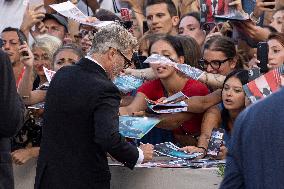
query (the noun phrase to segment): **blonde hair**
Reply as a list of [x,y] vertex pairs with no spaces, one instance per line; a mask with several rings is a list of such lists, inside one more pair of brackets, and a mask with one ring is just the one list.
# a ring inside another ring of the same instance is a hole
[[52,60],[53,54],[61,47],[62,43],[60,39],[54,36],[52,36],[48,34],[42,34],[44,35],[40,35],[35,38],[35,42],[33,43],[32,48],[40,48],[46,51],[50,59]]

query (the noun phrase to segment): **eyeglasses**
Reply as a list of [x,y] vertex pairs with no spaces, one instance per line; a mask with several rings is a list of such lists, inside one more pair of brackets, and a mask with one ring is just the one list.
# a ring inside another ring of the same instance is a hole
[[123,68],[125,69],[129,68],[132,64],[132,61],[127,58],[120,50],[117,50],[119,53],[124,59],[124,64]]
[[203,69],[207,69],[208,65],[209,65],[213,68],[211,69],[218,70],[220,68],[221,64],[225,63],[227,61],[232,59],[233,58],[228,58],[224,60],[214,60],[210,62],[202,58],[202,59],[199,60],[199,64]]

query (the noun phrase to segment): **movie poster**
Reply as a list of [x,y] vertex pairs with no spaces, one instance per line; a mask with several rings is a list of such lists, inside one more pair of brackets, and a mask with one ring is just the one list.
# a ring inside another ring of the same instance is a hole
[[145,135],[156,125],[160,122],[160,119],[152,117],[144,117],[124,116],[119,116],[119,132],[125,137],[137,139],[140,139]]

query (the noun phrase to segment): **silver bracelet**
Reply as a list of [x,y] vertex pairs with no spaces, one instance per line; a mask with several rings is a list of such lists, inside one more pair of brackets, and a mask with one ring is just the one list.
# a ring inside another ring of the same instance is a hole
[[259,24],[260,20],[260,17],[258,18],[255,16],[253,12],[251,13],[250,13],[249,17],[255,24]]

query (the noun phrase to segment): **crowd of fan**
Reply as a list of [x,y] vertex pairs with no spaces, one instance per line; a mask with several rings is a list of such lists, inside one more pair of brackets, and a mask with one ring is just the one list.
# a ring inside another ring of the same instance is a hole
[[[172,0],[124,0],[132,11],[132,27],[127,27],[138,40],[137,53],[130,61],[123,53],[125,61],[132,62],[129,67],[125,67],[123,74],[133,75],[145,79],[143,85],[134,93],[123,95],[120,110],[120,115],[127,115],[140,114],[148,108],[145,98],[156,101],[181,91],[190,98],[186,101],[190,107],[188,112],[160,115],[162,121],[143,138],[141,142],[154,144],[171,141],[189,152],[200,152],[205,153],[208,146],[208,142],[213,128],[225,128],[225,141],[217,158],[224,159],[227,151],[226,144],[229,142],[235,119],[249,104],[242,86],[248,82],[248,69],[258,66],[259,61],[256,57],[256,43],[263,41],[267,41],[269,49],[268,54],[268,69],[274,69],[284,64],[284,7],[281,7],[281,1],[272,3],[276,4],[276,9],[268,9],[262,0],[256,0],[256,4],[244,11],[248,0],[236,1],[232,6],[251,15],[251,20],[240,22],[218,22],[208,30],[201,24],[198,1]],[[26,9],[21,25],[17,28],[7,27],[1,32],[2,48],[9,56],[12,64],[16,83],[19,93],[27,107],[44,102],[46,94],[45,86],[48,81],[44,72],[43,67],[57,72],[61,67],[73,65],[81,58],[91,51],[92,43],[97,43],[94,34],[100,29],[87,25],[79,24],[60,15],[52,12],[44,13],[37,9]],[[42,128],[41,123],[43,109],[28,109],[25,124],[18,134],[12,140],[12,157],[15,164],[23,164],[39,154],[40,142]],[[204,70],[205,74],[197,81],[187,77],[171,66],[160,64],[146,68],[139,62],[154,53],[168,57],[180,64],[186,64]],[[93,16],[102,21],[113,21],[124,22],[118,15],[103,9],[98,9]],[[146,28],[142,21],[146,21],[149,30],[145,32]],[[130,44],[135,42],[124,39]]]

